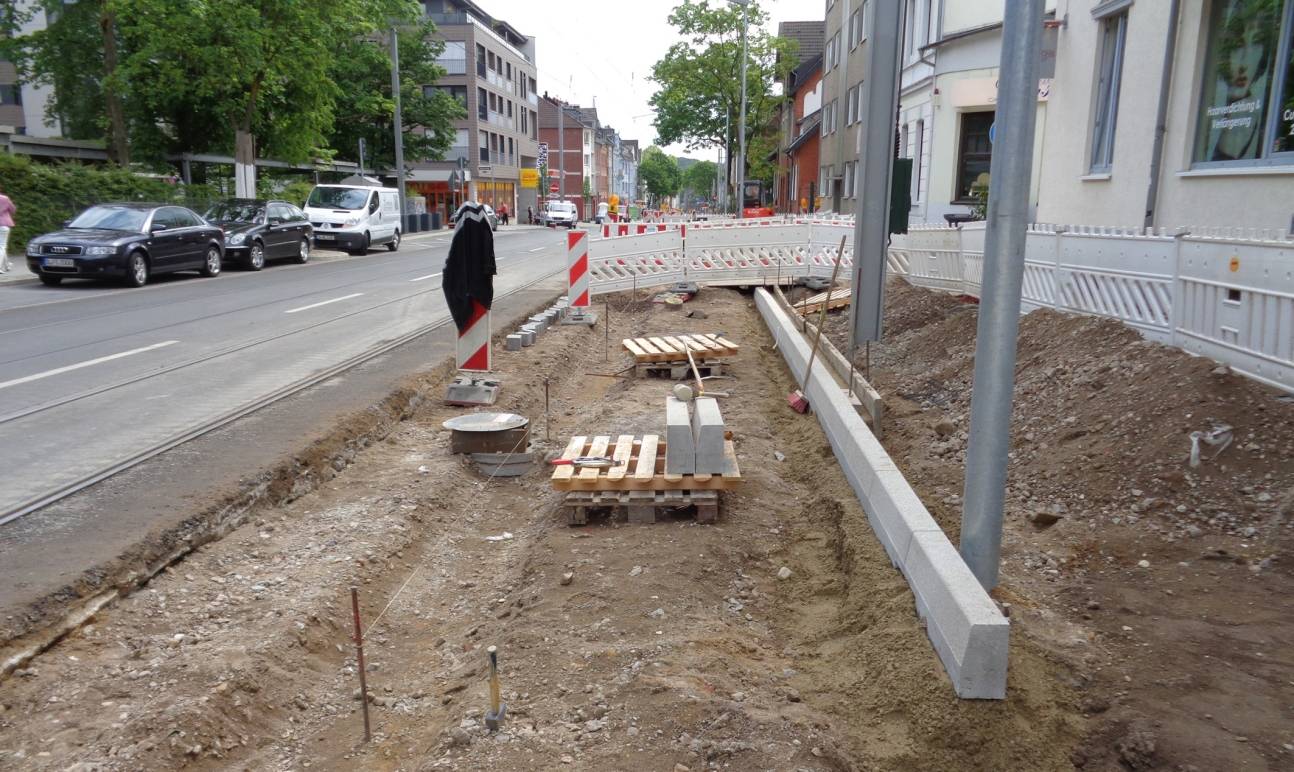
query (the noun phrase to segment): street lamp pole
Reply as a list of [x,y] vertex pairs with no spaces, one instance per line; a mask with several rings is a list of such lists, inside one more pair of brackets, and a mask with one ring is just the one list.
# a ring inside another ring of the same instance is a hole
[[746,159],[746,118],[747,96],[747,28],[748,22],[747,13],[749,0],[736,0],[742,7],[742,49],[741,72],[741,96],[739,120],[739,137],[740,153],[737,171],[737,213],[739,218],[744,208],[744,186]]
[[390,53],[392,65],[391,75],[394,104],[394,146],[400,211],[399,220],[401,229],[404,230],[406,214],[406,179],[404,165],[402,126],[402,111],[400,87],[399,62],[399,48],[397,27],[393,25],[390,31]]

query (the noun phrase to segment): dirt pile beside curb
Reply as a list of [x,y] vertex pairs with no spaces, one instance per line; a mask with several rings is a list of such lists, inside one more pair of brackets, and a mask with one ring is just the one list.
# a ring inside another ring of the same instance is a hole
[[[1101,725],[1074,760],[1085,765],[1195,764],[1202,769],[1289,764],[1294,735],[1276,727],[1290,716],[1279,695],[1294,681],[1294,661],[1270,652],[1275,643],[1294,634],[1294,555],[1294,400],[1201,358],[1145,340],[1135,331],[1116,321],[1039,310],[1021,318],[1004,541],[1003,584],[995,594],[1012,607],[1013,623],[1079,668],[1089,714],[1102,716]],[[894,280],[887,286],[886,341],[871,347],[871,378],[888,400],[886,446],[946,531],[957,539],[973,374],[976,304]],[[1204,445],[1201,465],[1189,467],[1190,433],[1232,426],[1234,441],[1218,454]],[[839,313],[828,323],[828,335],[845,346],[848,321]]]

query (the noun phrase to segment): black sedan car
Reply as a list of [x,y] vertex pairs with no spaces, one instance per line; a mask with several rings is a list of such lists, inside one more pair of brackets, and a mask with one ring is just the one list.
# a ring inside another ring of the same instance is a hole
[[304,212],[293,204],[283,201],[255,199],[231,199],[211,207],[206,214],[206,219],[224,231],[226,256],[248,270],[259,271],[269,259],[289,258],[298,263],[305,263],[309,260],[313,234],[313,229]]
[[28,267],[47,285],[57,285],[67,278],[121,278],[128,286],[141,287],[154,274],[197,269],[203,276],[217,276],[221,270],[224,251],[224,233],[217,227],[209,224],[193,211],[182,206],[134,203],[116,203],[92,206],[67,223],[63,230],[33,238],[27,246]]

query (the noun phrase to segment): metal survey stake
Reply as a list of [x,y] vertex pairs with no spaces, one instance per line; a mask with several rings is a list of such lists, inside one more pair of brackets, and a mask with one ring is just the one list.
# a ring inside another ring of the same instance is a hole
[[544,400],[545,422],[545,442],[550,441],[549,398],[549,381],[548,377],[545,377],[544,382]]
[[371,739],[371,727],[368,706],[365,666],[363,647],[363,635],[359,609],[358,592],[356,587],[350,587],[355,633],[355,641],[357,653],[357,661],[359,673],[362,710],[364,723],[364,740],[367,744]]
[[485,716],[485,722],[490,731],[497,731],[501,726],[506,710],[506,705],[502,703],[500,684],[498,676],[497,647],[492,645],[488,647],[487,652],[489,660],[489,677],[490,707]]

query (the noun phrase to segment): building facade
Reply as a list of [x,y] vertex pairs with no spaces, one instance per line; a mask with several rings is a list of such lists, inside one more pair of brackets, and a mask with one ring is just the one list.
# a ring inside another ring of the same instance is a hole
[[547,144],[549,177],[545,199],[563,199],[575,204],[583,219],[588,219],[583,192],[583,181],[591,178],[593,173],[593,137],[596,127],[596,110],[586,110],[545,93],[539,101],[538,128],[539,141]]
[[[475,200],[498,208],[506,204],[513,213],[537,205],[537,188],[522,186],[521,169],[536,169],[539,104],[536,79],[535,39],[519,33],[505,21],[492,17],[472,0],[425,0],[426,13],[438,26],[437,34],[446,44],[439,61],[447,73],[438,84],[426,88],[447,91],[464,105],[467,117],[455,122],[456,140],[445,160],[405,159],[412,169],[409,186],[427,199],[428,208],[450,214],[465,200]],[[449,181],[452,173],[466,172],[467,181],[451,188]]]
[[822,73],[822,58],[820,54],[796,69],[788,80],[789,107],[785,109],[782,136],[784,141],[775,188],[775,210],[786,213],[803,213],[820,210],[823,198],[819,186],[820,119],[823,94]]
[[[63,135],[57,117],[47,117],[47,107],[53,93],[52,86],[34,86],[30,84],[20,84],[14,64],[0,58],[0,132],[43,138],[56,138]],[[45,29],[50,22],[45,9],[34,0],[17,0],[17,10],[32,12],[19,28],[19,34],[26,35]]]
[[[1055,77],[1045,130],[1046,162],[1042,167],[1037,219],[1045,222],[1143,227],[1237,226],[1268,229],[1291,228],[1294,215],[1294,3],[1290,0],[1181,0],[1176,20],[1167,2],[1083,0],[1069,4],[1067,23],[1059,31]],[[1163,141],[1158,147],[1155,138],[1162,109]]]
[[778,140],[773,159],[776,168],[772,194],[774,210],[784,212],[798,211],[796,187],[792,179],[792,157],[790,145],[800,138],[800,130],[804,117],[802,99],[797,101],[797,93],[803,88],[806,78],[813,77],[820,81],[825,25],[824,21],[781,22],[778,27],[778,37],[793,40],[797,43],[795,60],[791,63],[789,75],[782,82],[783,98],[774,115]]

